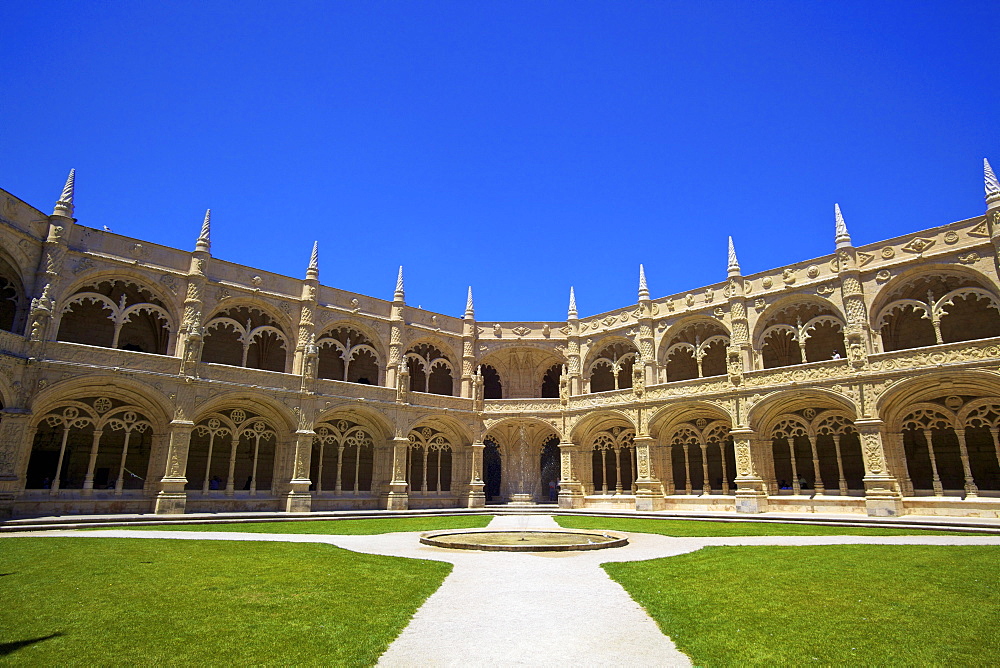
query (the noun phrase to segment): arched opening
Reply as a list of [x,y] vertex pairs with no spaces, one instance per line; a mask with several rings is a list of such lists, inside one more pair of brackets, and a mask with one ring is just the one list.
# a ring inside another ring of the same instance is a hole
[[444,433],[429,427],[412,430],[408,437],[410,442],[407,480],[411,495],[442,494],[451,490],[452,457],[452,444]]
[[483,455],[484,483],[485,483],[484,492],[488,503],[500,503],[502,499],[501,487],[503,467],[499,444],[491,437],[487,437],[484,441],[485,447]]
[[379,383],[379,358],[376,349],[367,336],[353,328],[347,327],[341,327],[327,331],[315,342],[319,349],[318,362],[318,377],[348,382],[374,385]]
[[26,489],[72,490],[108,490],[116,496],[128,490],[141,490],[145,487],[153,436],[152,425],[139,408],[109,397],[92,397],[68,402],[44,415],[36,430],[26,477]]
[[775,493],[810,494],[846,496],[852,494],[859,496],[864,493],[863,477],[865,472],[859,436],[850,417],[839,412],[813,408],[806,408],[779,416],[770,432],[771,439],[773,470],[767,474],[769,488]]
[[617,495],[634,493],[635,465],[634,430],[620,427],[614,427],[599,432],[593,437],[592,448],[593,489],[595,494]]
[[728,422],[703,418],[677,424],[669,433],[668,441],[672,488],[675,492],[690,495],[720,493],[728,495],[735,486],[735,455]]
[[953,275],[918,276],[892,291],[887,298],[887,303],[878,314],[876,325],[880,332],[884,352],[932,345],[1000,336],[1000,303],[994,294],[969,277]]
[[79,290],[67,301],[62,310],[57,338],[62,341],[164,355],[167,351],[169,340],[169,318],[166,306],[147,289],[137,284],[121,280],[105,280]]
[[543,375],[540,397],[545,398],[559,398],[560,381],[563,369],[563,364],[554,364],[547,369]]
[[698,322],[685,327],[672,336],[666,346],[664,354],[666,377],[667,382],[727,374],[726,363],[726,350],[729,338],[724,328],[716,323]]
[[496,369],[490,365],[481,365],[480,369],[483,379],[483,390],[485,399],[503,399],[502,385],[500,376]]
[[332,419],[316,425],[310,471],[311,489],[318,495],[355,495],[371,493],[374,462],[374,438],[368,429],[347,419]]
[[222,364],[280,372],[286,371],[288,338],[277,322],[262,310],[251,306],[236,306],[220,313],[210,319],[205,328],[206,332],[202,355],[202,362]]
[[278,434],[266,419],[249,410],[237,408],[215,412],[199,420],[192,432],[188,458],[188,490],[201,490],[203,495],[235,496],[238,492],[254,496],[262,492],[269,495],[272,487]]
[[20,281],[12,274],[8,274],[7,264],[0,259],[0,329],[13,332],[18,321],[19,311],[21,307],[23,292]]
[[542,444],[540,455],[541,488],[544,499],[550,503],[555,503],[558,499],[558,484],[560,477],[560,453],[558,445],[560,441],[559,436],[553,435]]
[[844,351],[843,322],[829,305],[816,303],[800,303],[783,308],[768,317],[759,338],[760,357],[763,368],[774,368],[840,358]]
[[438,348],[428,343],[423,343],[411,347],[406,353],[410,376],[410,390],[420,392],[448,395],[453,395],[453,367],[447,356]]
[[599,392],[630,388],[632,387],[632,369],[638,352],[633,344],[625,342],[615,342],[604,347],[591,364],[590,387],[590,392]]

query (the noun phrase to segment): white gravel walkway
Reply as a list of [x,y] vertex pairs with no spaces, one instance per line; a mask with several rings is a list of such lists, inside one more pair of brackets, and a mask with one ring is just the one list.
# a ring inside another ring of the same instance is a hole
[[[628,547],[582,552],[523,553],[452,550],[421,545],[413,532],[363,536],[164,531],[115,529],[95,531],[58,531],[3,534],[0,538],[23,536],[121,537],[203,540],[246,540],[327,543],[358,552],[438,560],[452,563],[455,569],[415,615],[410,624],[380,659],[379,666],[521,666],[578,664],[592,666],[688,666],[692,664],[657,627],[655,623],[599,565],[611,561],[631,561],[678,555],[712,545],[817,545],[850,544],[1000,545],[999,536],[838,536],[796,537],[777,536],[674,538],[650,534],[631,534]],[[490,528],[557,528],[552,517],[535,515],[495,517]]]

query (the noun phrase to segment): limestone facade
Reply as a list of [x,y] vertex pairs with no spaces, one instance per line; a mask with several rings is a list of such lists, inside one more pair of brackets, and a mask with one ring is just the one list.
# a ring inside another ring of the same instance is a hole
[[743,276],[731,240],[725,281],[653,300],[641,267],[637,300],[611,312],[580,318],[572,291],[566,320],[555,322],[478,322],[470,288],[463,319],[407,306],[401,268],[391,301],[322,286],[315,245],[303,280],[277,275],[212,257],[208,213],[191,253],[76,224],[72,172],[51,216],[0,190],[0,516],[78,513],[240,511],[316,511],[362,508],[480,507],[522,495],[572,508],[712,510],[1000,516],[1000,185],[986,162],[986,214],[856,248],[837,206],[831,255]]

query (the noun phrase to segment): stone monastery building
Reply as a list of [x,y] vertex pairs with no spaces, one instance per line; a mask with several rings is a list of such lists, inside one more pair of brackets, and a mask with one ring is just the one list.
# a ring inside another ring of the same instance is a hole
[[192,252],[164,247],[75,223],[73,171],[50,216],[0,190],[0,516],[112,513],[474,507],[526,498],[570,508],[707,510],[1000,516],[1000,184],[985,162],[986,212],[968,219],[856,248],[837,206],[831,255],[743,276],[731,240],[725,280],[687,293],[652,299],[640,266],[637,301],[608,313],[579,317],[571,290],[567,320],[556,322],[477,322],[470,290],[463,319],[432,313],[406,305],[402,268],[390,302],[321,285],[315,246],[303,281],[213,258],[208,213]]

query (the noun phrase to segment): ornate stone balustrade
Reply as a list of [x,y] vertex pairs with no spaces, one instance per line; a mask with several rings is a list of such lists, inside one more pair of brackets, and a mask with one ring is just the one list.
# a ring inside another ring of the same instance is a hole
[[0,351],[9,353],[18,356],[22,356],[26,354],[27,342],[24,337],[7,331],[0,330]]
[[928,368],[949,364],[974,364],[986,360],[1000,359],[1000,339],[992,338],[975,341],[968,341],[930,346],[922,348],[876,354],[869,357],[869,374],[903,369]]
[[471,399],[418,392],[409,392],[409,403],[413,405],[471,411],[473,407],[473,403]]
[[559,398],[530,398],[524,399],[486,400],[484,403],[484,412],[489,413],[512,413],[516,414],[557,412],[561,407]]
[[384,402],[394,402],[396,398],[396,392],[393,388],[325,379],[316,380],[314,387],[317,394],[339,397],[353,398]]
[[291,391],[298,391],[302,385],[300,376],[271,371],[207,363],[202,363],[199,367],[198,373],[202,379],[223,381],[251,387],[273,388]]
[[180,359],[175,357],[159,355],[65,342],[47,342],[45,346],[45,358],[48,360],[81,365],[124,369],[149,372],[168,375],[177,375],[180,370]]

